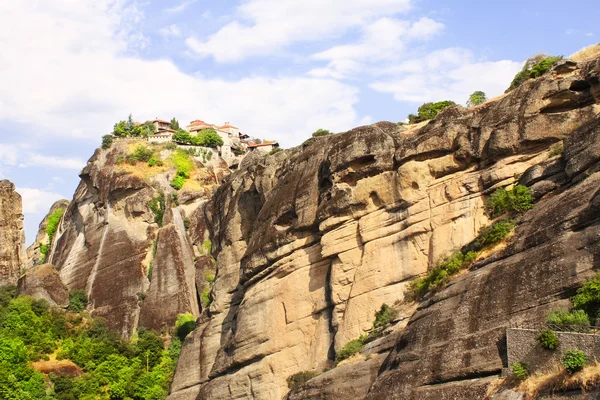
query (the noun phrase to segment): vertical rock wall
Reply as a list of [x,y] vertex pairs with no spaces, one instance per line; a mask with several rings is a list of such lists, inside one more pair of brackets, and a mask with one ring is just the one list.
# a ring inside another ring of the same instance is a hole
[[22,204],[22,198],[15,190],[14,184],[7,180],[0,180],[0,285],[15,284],[21,271],[25,266],[26,261],[25,244],[25,236],[23,223]]

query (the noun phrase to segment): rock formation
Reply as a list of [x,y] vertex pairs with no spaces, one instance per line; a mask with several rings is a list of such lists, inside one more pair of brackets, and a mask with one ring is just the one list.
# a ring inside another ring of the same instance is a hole
[[[192,244],[186,236],[182,215],[189,216],[212,192],[219,170],[207,169],[196,161],[197,171],[190,181],[195,183],[190,188],[186,186],[178,193],[178,205],[170,201],[176,191],[168,184],[175,175],[173,166],[149,167],[143,162],[133,167],[123,161],[141,142],[116,142],[109,150],[98,149],[81,172],[81,182],[59,225],[48,259],[58,270],[62,279],[70,290],[86,290],[93,315],[104,317],[111,328],[116,329],[125,337],[129,337],[139,325],[138,320],[158,330],[164,327],[171,327],[179,312],[199,313],[197,298]],[[151,200],[161,198],[168,208],[163,221],[159,221],[150,207]],[[172,155],[171,150],[159,148],[160,156],[166,160]],[[156,281],[150,277],[151,264]],[[148,304],[143,305],[147,296]],[[164,222],[164,228],[158,227]]]
[[62,281],[58,272],[51,264],[44,264],[29,268],[26,273],[19,277],[17,288],[19,294],[33,297],[39,299],[44,299],[51,305],[66,308],[69,304],[69,296],[68,289]]
[[66,209],[70,203],[69,200],[63,199],[54,203],[51,207],[48,213],[41,222],[34,242],[27,249],[27,258],[28,256],[27,268],[42,263],[43,259],[41,248],[42,245],[50,245],[48,235],[46,231],[49,217],[58,209]]
[[[385,303],[400,301],[410,280],[434,267],[442,257],[472,241],[481,227],[489,223],[483,204],[492,190],[518,181],[531,187],[540,203],[524,216],[508,249],[476,264],[473,271],[454,281],[444,290],[422,303],[396,341],[370,350],[367,361],[330,370],[287,398],[456,399],[479,399],[503,367],[503,333],[511,320],[538,321],[548,309],[565,302],[575,286],[591,275],[598,258],[598,202],[600,146],[600,60],[578,63],[566,61],[540,79],[528,81],[511,93],[468,110],[458,106],[446,109],[431,121],[414,126],[380,123],[332,136],[311,139],[302,146],[270,156],[250,154],[217,191],[205,209],[217,264],[217,276],[211,292],[212,304],[200,317],[196,329],[186,340],[172,386],[171,399],[281,399],[288,391],[286,377],[305,370],[321,371],[332,366],[337,350],[372,326],[374,313]],[[550,157],[551,147],[564,140],[565,155]],[[351,388],[340,390],[350,380]]]
[[25,245],[25,236],[24,232],[21,196],[15,191],[15,187],[13,183],[7,180],[0,180],[0,285],[15,284],[22,269],[24,268],[26,260]]

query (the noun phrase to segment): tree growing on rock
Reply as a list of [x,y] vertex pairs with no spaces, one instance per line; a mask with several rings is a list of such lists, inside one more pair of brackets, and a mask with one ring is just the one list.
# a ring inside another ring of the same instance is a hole
[[448,107],[455,105],[456,103],[452,101],[448,100],[442,101],[425,103],[418,108],[418,114],[409,114],[408,118],[409,124],[418,123],[424,121],[429,120],[435,117],[439,112]]
[[469,97],[469,98],[467,102],[467,106],[470,107],[482,104],[487,100],[486,94],[482,91],[474,91]]

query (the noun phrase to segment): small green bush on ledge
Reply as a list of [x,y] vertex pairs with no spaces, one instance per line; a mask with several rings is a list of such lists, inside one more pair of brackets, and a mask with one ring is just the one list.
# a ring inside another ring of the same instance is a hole
[[590,325],[590,321],[588,315],[582,310],[574,310],[570,311],[566,310],[560,310],[550,313],[547,317],[547,323],[555,326],[559,329],[564,326],[564,330],[569,330],[569,328],[574,327],[581,326],[586,327]]
[[587,363],[587,357],[583,351],[577,350],[571,350],[567,351],[563,357],[562,364],[565,369],[571,374],[573,374],[581,370]]
[[560,343],[558,338],[552,330],[548,329],[544,329],[538,334],[537,339],[538,343],[546,350],[553,350],[557,349]]
[[520,213],[533,208],[533,201],[534,199],[530,189],[528,187],[521,185],[517,185],[511,190],[507,190],[504,188],[498,188],[490,197],[487,206],[489,213],[494,217],[509,213]]
[[511,365],[511,370],[514,376],[520,380],[524,380],[528,378],[530,374],[529,373],[527,364],[520,362],[516,362]]
[[345,345],[338,353],[336,357],[336,365],[342,361],[349,358],[358,353],[363,349],[366,343],[367,335],[362,335],[357,339],[352,340]]
[[591,320],[595,320],[599,316],[600,306],[600,271],[595,276],[595,277],[585,282],[578,290],[576,295],[571,300],[575,309],[581,310],[585,311],[588,316]]
[[311,379],[319,375],[319,373],[315,371],[304,371],[297,373],[290,376],[287,379],[288,388],[292,391],[296,389],[307,382]]

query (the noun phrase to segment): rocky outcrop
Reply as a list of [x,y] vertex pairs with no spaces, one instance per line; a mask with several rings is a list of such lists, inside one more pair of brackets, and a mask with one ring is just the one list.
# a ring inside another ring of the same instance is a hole
[[184,227],[184,221],[179,210],[168,209],[165,219],[166,224],[158,231],[156,252],[152,266],[152,277],[149,288],[142,305],[141,310],[139,325],[157,331],[174,326],[177,316],[184,313],[190,312],[197,317],[200,311],[196,289],[196,268],[194,262],[194,253]]
[[41,245],[50,245],[48,235],[46,231],[49,217],[57,210],[61,209],[66,210],[70,202],[65,198],[54,203],[51,207],[48,213],[41,222],[34,243],[27,248],[27,256],[28,258],[27,267],[41,264],[43,261],[43,256],[41,253]]
[[[337,350],[372,326],[374,313],[385,303],[401,301],[409,280],[433,267],[442,257],[472,241],[481,227],[490,223],[484,209],[487,195],[496,188],[517,182],[519,177],[535,188],[541,204],[519,225],[515,245],[423,304],[413,317],[371,388],[374,366],[328,372],[304,389],[308,398],[359,398],[369,391],[369,398],[481,398],[502,367],[502,331],[512,317],[534,320],[590,274],[596,258],[595,195],[600,180],[593,174],[600,155],[597,142],[600,64],[595,60],[527,82],[509,94],[471,110],[457,106],[443,111],[432,121],[408,128],[390,123],[380,123],[333,136],[311,139],[302,146],[270,156],[251,153],[217,191],[205,210],[218,268],[210,308],[200,316],[196,330],[187,338],[172,386],[171,399],[281,399],[288,391],[286,377],[304,370],[320,371],[332,366]],[[367,382],[347,392],[324,389],[323,397],[315,397],[329,378]],[[565,139],[564,159],[549,159],[551,145]]]
[[64,308],[69,305],[69,296],[68,289],[62,281],[58,272],[51,264],[44,264],[29,268],[18,280],[17,289],[19,294],[33,297],[37,299],[45,299],[50,305]]
[[22,204],[21,196],[15,191],[15,187],[13,183],[7,180],[0,180],[0,285],[15,284],[22,269],[24,268],[26,260],[25,245],[25,236],[23,223]]
[[[171,326],[179,312],[199,313],[193,273],[193,253],[183,226],[183,216],[190,216],[210,195],[216,183],[215,172],[196,161],[196,171],[190,181],[193,185],[183,188],[181,198],[174,202],[176,193],[169,183],[175,175],[175,168],[166,163],[163,167],[148,167],[144,162],[133,166],[122,161],[141,143],[133,141],[119,141],[107,150],[98,149],[81,172],[81,182],[59,225],[48,259],[59,271],[61,277],[70,290],[85,290],[89,299],[89,308],[94,315],[104,317],[110,327],[117,330],[125,337],[132,335],[140,321],[152,327]],[[174,215],[170,220],[159,221],[150,207],[150,202],[161,197],[168,208],[164,215]],[[155,148],[163,160],[168,160],[173,151],[159,146]],[[161,231],[158,222],[165,223]],[[154,269],[151,281],[150,266]]]

